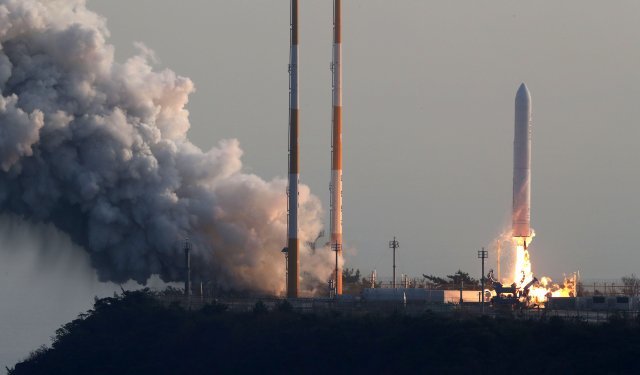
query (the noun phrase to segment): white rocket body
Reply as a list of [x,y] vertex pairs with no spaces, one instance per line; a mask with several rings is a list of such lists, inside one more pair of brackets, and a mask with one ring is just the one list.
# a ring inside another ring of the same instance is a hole
[[514,144],[513,195],[512,228],[512,237],[530,238],[532,234],[530,224],[531,156],[532,112],[531,97],[528,89],[523,82],[517,92],[515,100],[515,121]]

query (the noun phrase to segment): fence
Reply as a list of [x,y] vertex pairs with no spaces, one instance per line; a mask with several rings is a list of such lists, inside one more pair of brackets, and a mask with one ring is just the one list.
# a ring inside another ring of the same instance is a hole
[[615,279],[605,280],[589,280],[591,279],[580,280],[577,285],[577,290],[578,296],[596,296],[600,295],[605,296],[626,296],[633,297],[640,296],[640,280],[633,278],[624,278],[616,280]]
[[[607,296],[626,296],[633,297],[640,296],[640,279],[631,276],[618,279],[586,279],[578,280],[577,285],[577,296],[592,296],[596,295]],[[402,275],[396,279],[396,288],[423,288],[453,290],[479,290],[479,283],[475,284],[444,284],[434,285],[429,283],[423,278],[410,278]],[[393,282],[391,278],[378,278],[375,283],[375,288],[393,288]],[[485,279],[485,288],[491,289],[491,283]],[[371,282],[369,281],[366,287],[371,287]]]
[[[479,303],[467,304],[437,303],[413,301],[404,303],[395,301],[366,301],[354,299],[339,300],[324,298],[303,298],[288,301],[295,312],[315,314],[338,313],[350,315],[385,314],[401,314],[411,316],[418,316],[426,314],[441,314],[454,317],[467,318],[486,316],[494,318],[501,317],[508,317],[514,319],[537,320],[545,320],[553,317],[595,324],[609,322],[613,320],[638,320],[640,316],[640,311],[632,309],[628,310],[590,310],[577,308],[571,309],[536,308],[530,309],[499,309],[491,308],[487,305],[484,312]],[[224,298],[220,300],[196,297],[187,297],[178,295],[170,296],[157,296],[165,304],[177,303],[183,307],[192,310],[199,310],[206,304],[214,302],[223,304],[227,306],[227,311],[231,313],[243,313],[252,312],[259,300],[263,303],[267,310],[272,311],[277,309],[284,299],[271,297],[257,298]]]
[[[464,290],[480,290],[480,282],[472,283],[456,283],[436,284],[428,282],[427,280],[421,277],[410,277],[406,275],[400,275],[396,280],[395,284],[396,288],[420,288],[446,290],[460,290],[461,288]],[[375,278],[375,288],[393,288],[393,281],[391,277]],[[373,284],[369,276],[363,283],[365,287],[370,288]],[[485,286],[488,287],[491,281],[485,278]]]

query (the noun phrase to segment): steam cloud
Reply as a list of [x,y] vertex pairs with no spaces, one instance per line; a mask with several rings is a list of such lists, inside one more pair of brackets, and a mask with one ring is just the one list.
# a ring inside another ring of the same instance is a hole
[[[119,282],[131,279],[143,283],[154,273],[166,281],[182,280],[183,272],[181,241],[186,235],[192,240],[194,273],[197,279],[213,280],[223,287],[277,293],[284,291],[284,260],[280,251],[286,242],[286,181],[282,179],[267,181],[242,171],[241,150],[237,140],[221,141],[217,147],[204,152],[186,139],[190,123],[185,105],[194,89],[193,82],[168,70],[154,71],[152,53],[141,45],[139,53],[123,63],[114,61],[114,47],[106,42],[109,35],[104,19],[86,8],[85,0],[0,0],[0,213],[17,215],[33,222],[53,224],[87,250],[101,280]],[[314,253],[304,246],[301,251],[301,287],[311,290],[327,280],[332,270],[331,252]],[[321,204],[305,185],[300,188],[300,212],[301,242],[310,241],[321,228]]]

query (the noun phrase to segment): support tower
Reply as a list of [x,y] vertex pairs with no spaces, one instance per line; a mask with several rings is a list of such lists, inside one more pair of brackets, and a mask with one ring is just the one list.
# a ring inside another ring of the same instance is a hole
[[299,13],[298,4],[298,0],[291,0],[290,11],[290,51],[289,74],[289,157],[288,210],[288,248],[287,246],[288,258],[287,297],[292,298],[297,298],[299,286],[299,250],[298,227],[298,195],[299,173],[299,151],[298,147],[299,115],[298,110],[299,106],[298,91],[298,17]]
[[342,32],[341,21],[341,0],[334,0],[333,58],[331,63],[332,77],[332,103],[333,107],[332,124],[332,149],[331,180],[330,191],[331,197],[330,201],[331,211],[330,217],[331,233],[331,248],[336,251],[336,291],[337,295],[342,295],[342,266],[338,263],[342,258],[342,245],[343,241],[342,226],[342,53],[341,36]]

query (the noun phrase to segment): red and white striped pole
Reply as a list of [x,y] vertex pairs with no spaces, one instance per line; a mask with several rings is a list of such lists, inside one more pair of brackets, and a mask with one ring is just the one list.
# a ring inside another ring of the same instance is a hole
[[299,106],[298,87],[298,0],[291,0],[290,45],[289,84],[289,106],[290,110],[289,119],[289,169],[288,204],[288,254],[287,258],[288,264],[287,291],[287,297],[292,298],[298,298],[299,280],[299,250],[298,227],[298,195],[299,173],[299,150],[298,146],[299,116],[298,110]]
[[[336,263],[342,258],[342,243],[343,239],[342,230],[342,53],[341,36],[342,32],[341,23],[341,0],[334,0],[334,15],[333,60],[331,65],[333,93],[332,101],[333,109],[332,136],[331,197],[331,216],[330,220],[331,230],[331,248],[337,252],[336,257]],[[336,295],[342,295],[342,268],[340,264],[336,264]]]

